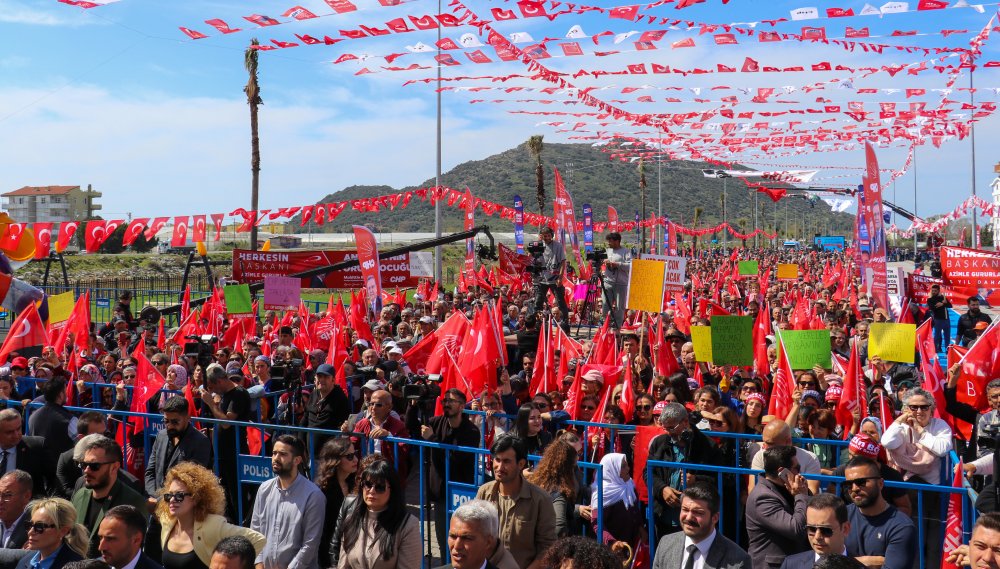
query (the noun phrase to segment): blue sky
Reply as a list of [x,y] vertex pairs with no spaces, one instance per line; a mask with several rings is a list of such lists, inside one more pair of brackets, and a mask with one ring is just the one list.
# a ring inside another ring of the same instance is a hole
[[[396,17],[437,13],[437,3],[418,0],[384,8],[375,0],[356,0],[359,11],[336,16],[322,0],[297,2],[321,17],[300,22],[280,17],[295,1],[166,2],[151,0],[126,0],[87,11],[50,0],[5,0],[0,8],[0,32],[6,41],[0,60],[0,140],[4,157],[0,190],[8,191],[24,185],[91,184],[104,193],[104,212],[111,217],[208,213],[249,206],[249,116],[244,96],[243,50],[251,37],[297,42],[293,33],[339,37],[339,30],[384,23]],[[433,54],[408,54],[406,46],[435,43],[437,32],[425,31],[261,53],[262,208],[308,204],[351,184],[387,184],[397,187],[434,177],[435,103],[433,85],[401,86],[407,80],[433,76],[434,70],[354,75],[363,66],[374,70],[387,65],[381,55],[406,52],[393,65],[434,65]],[[671,28],[656,50],[635,52],[632,37],[616,45],[613,37],[579,40],[588,55],[562,58],[558,45],[575,23],[588,34],[669,29],[591,14],[494,22],[500,33],[528,32],[537,40],[554,37],[544,64],[554,70],[623,69],[629,64],[654,62],[679,68],[741,66],[745,56],[780,67],[828,61],[852,66],[887,65],[919,61],[924,57],[889,51],[880,56],[819,44],[796,42],[761,44],[741,38],[739,45],[715,45],[710,34]],[[511,109],[589,111],[578,104],[517,103],[513,100],[545,98],[570,100],[565,94],[448,91],[444,97],[444,169],[507,149],[539,133],[549,142],[572,141],[569,134],[538,123],[569,119],[511,114]],[[843,72],[709,74],[704,76],[646,75],[572,79],[600,98],[630,100],[621,106],[632,112],[683,112],[719,106],[693,103],[693,87],[712,99],[740,92],[708,91],[717,84],[743,88],[802,86],[850,74]],[[983,4],[983,13],[967,8],[780,23],[776,31],[798,34],[802,26],[826,26],[828,38],[842,37],[845,26],[869,27],[873,36],[914,29],[924,35],[866,40],[885,44],[937,47],[964,47],[996,11],[996,4]],[[968,138],[917,148],[917,212],[923,216],[950,211],[971,192],[971,144]],[[863,9],[864,1],[846,0],[835,3],[735,0],[711,0],[679,11],[670,3],[642,12],[656,16],[722,24],[789,17],[790,10],[807,6]],[[858,96],[846,88],[791,94],[799,108],[816,107],[818,95],[845,107],[848,101],[864,101],[869,112],[881,102],[938,104],[944,76],[927,71],[917,76],[877,74],[854,83],[857,88],[927,88],[928,95],[906,99],[902,93]],[[976,123],[978,194],[988,196],[997,156],[991,150],[999,129],[995,115]],[[855,176],[863,164],[863,149],[772,159],[779,164],[845,166],[852,170],[823,170],[826,176]],[[450,52],[464,64],[443,69],[445,76],[528,73],[520,62],[474,65],[459,52]],[[978,68],[975,74],[977,103],[996,100],[1000,81],[996,69]],[[550,87],[541,81],[515,80],[507,82],[454,82],[453,87]],[[913,172],[896,181],[897,203],[913,210]],[[900,168],[906,155],[903,144],[878,150],[882,167]],[[519,11],[514,2],[467,2],[484,19],[493,7]],[[263,29],[241,18],[256,12],[288,23]],[[223,36],[203,21],[217,17],[244,31]],[[1000,60],[998,36],[985,44],[982,60]],[[789,106],[748,103],[736,111],[782,110]],[[852,123],[841,114],[798,117],[797,121],[837,118],[836,126]],[[194,42],[178,30],[183,25],[211,36]],[[636,128],[607,121],[602,131],[632,133]],[[444,30],[453,39],[477,29],[465,26]],[[694,38],[695,48],[671,49],[671,42]],[[345,53],[372,58],[333,65]],[[942,38],[940,29],[965,29],[969,32]],[[621,87],[654,87],[625,96]],[[635,101],[644,94],[654,95],[655,105]],[[857,183],[843,177],[824,179],[824,183]],[[595,58],[593,50],[624,52]],[[685,102],[670,105],[663,100],[674,95]],[[953,92],[951,99],[968,100],[968,93]],[[509,102],[470,104],[474,98]],[[968,86],[967,74],[955,86]],[[489,46],[480,49],[496,60]]]

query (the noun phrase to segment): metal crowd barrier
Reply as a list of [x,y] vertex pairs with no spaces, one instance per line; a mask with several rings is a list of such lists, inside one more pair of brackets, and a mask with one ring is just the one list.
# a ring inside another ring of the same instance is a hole
[[[427,516],[426,467],[429,461],[428,450],[445,450],[445,479],[450,480],[451,452],[471,453],[477,457],[477,464],[490,453],[488,449],[448,445],[409,438],[387,437],[384,441],[397,446],[397,467],[402,453],[398,452],[399,444],[417,450],[415,457],[421,536],[426,553],[430,553],[429,520]],[[374,441],[358,433],[300,427],[293,425],[230,421],[207,417],[191,417],[192,422],[203,427],[212,427],[213,448],[218,448],[219,426],[226,425],[234,428],[255,429],[273,434],[291,433],[306,436],[309,450],[309,472],[316,473],[315,436],[349,436],[355,439],[363,454],[368,454]],[[917,492],[916,517],[923,522],[925,507],[925,492],[931,492],[940,499],[957,493],[963,495],[965,536],[969,535],[975,519],[974,499],[966,487],[954,488],[949,485],[934,485],[885,481],[886,486]],[[723,494],[723,474],[742,476],[755,476],[763,472],[739,466],[740,453],[736,453],[735,466],[717,466],[648,460],[643,473],[651,494],[653,468],[675,468],[681,471],[682,484],[688,471],[716,474],[719,493]],[[262,455],[238,455],[235,459],[238,468],[239,514],[243,520],[243,485],[260,483],[272,477],[270,459],[264,455],[265,444],[261,444]],[[65,407],[72,412],[98,411],[121,420],[123,427],[131,421],[144,420],[147,426],[143,431],[147,450],[161,423],[162,415],[121,410],[81,407]],[[487,476],[485,469],[475,468],[474,484],[446,483],[445,510],[450,513],[462,503],[472,498]],[[597,536],[603,536],[603,479],[601,465],[593,462],[579,461],[580,469],[593,470],[598,490],[598,504],[591,504],[597,516],[596,524]],[[646,517],[651,559],[655,554],[655,524],[652,498],[646,504]],[[737,483],[735,504],[727,504],[723,501],[720,507],[720,525],[727,508],[735,508],[737,522],[741,521],[742,509],[740,496],[741,485]],[[721,433],[705,431],[706,436],[759,441],[761,436],[736,433]],[[820,475],[803,475],[807,479],[835,485],[838,489],[844,478]],[[619,429],[623,431],[634,430],[631,426],[571,421],[578,426]],[[845,441],[828,440],[796,439],[798,443],[819,443],[842,447],[847,445]],[[943,462],[942,468],[949,473],[958,460],[953,451]],[[44,403],[30,402],[25,408],[25,425],[32,409],[41,407]],[[922,545],[928,538],[922,523],[917,525],[919,541]],[[9,407],[21,407],[23,402],[10,400],[5,402]],[[215,471],[219,473],[219,454],[214,452]],[[919,567],[927,567],[922,546]],[[537,461],[540,457],[530,456],[529,461]],[[486,414],[471,410],[469,414]],[[952,480],[948,475],[942,480]]]

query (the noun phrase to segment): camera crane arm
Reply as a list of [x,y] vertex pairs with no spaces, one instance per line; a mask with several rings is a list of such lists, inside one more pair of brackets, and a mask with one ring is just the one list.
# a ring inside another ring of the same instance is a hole
[[[495,258],[496,252],[495,240],[490,231],[489,226],[481,225],[466,231],[414,243],[379,253],[379,259],[395,257],[409,252],[418,251],[452,243],[474,237],[480,233],[485,234],[490,243],[488,249],[490,254]],[[326,266],[299,272],[287,276],[295,278],[306,278],[321,275],[329,272],[345,270],[359,265],[358,259],[353,259]],[[177,304],[160,309],[160,314],[164,315],[176,313],[180,313],[181,305]],[[251,293],[263,290],[264,286],[263,282],[249,284]],[[190,301],[190,307],[200,306],[208,299],[203,298]]]

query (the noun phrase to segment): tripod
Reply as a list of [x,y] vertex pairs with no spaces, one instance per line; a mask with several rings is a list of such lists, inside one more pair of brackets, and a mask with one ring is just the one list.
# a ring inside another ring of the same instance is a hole
[[[598,323],[594,316],[597,306],[598,295],[600,294],[605,306],[611,306],[611,301],[604,287],[604,280],[599,264],[592,264],[591,278],[587,281],[588,289],[580,313],[576,334],[578,336],[585,319],[593,332],[593,326]],[[611,310],[612,328],[617,329],[618,325],[614,321],[614,314]]]

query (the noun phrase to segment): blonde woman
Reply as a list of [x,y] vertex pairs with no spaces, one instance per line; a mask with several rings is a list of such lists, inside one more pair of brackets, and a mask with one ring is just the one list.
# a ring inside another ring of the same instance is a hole
[[230,524],[222,515],[225,509],[225,494],[216,476],[203,466],[188,461],[172,467],[166,474],[160,500],[156,508],[156,514],[161,524],[162,563],[165,569],[207,569],[210,563],[213,550],[219,541],[227,537],[237,535],[247,538],[253,545],[257,554],[261,552],[265,543],[264,535],[250,529]]
[[36,552],[20,559],[16,569],[25,569],[41,566],[51,569],[60,569],[68,563],[83,560],[89,546],[89,532],[83,525],[76,523],[77,511],[70,502],[61,498],[45,498],[32,502],[28,507],[30,520],[26,527],[28,531],[28,539],[25,548]]

